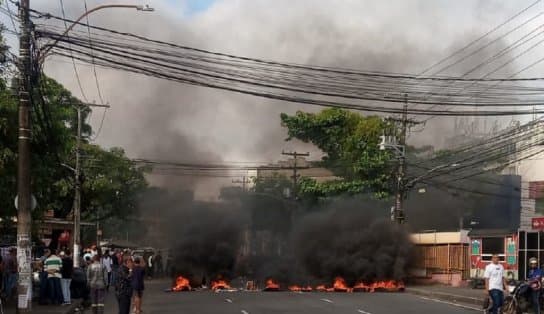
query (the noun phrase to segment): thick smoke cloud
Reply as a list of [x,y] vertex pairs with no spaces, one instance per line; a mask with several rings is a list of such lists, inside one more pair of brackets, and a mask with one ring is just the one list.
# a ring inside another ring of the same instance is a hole
[[[167,1],[156,0],[148,2],[157,10],[151,14],[127,10],[105,10],[91,15],[91,23],[191,46],[241,55],[282,61],[373,70],[416,73],[485,32],[528,3],[498,1],[462,3],[447,1],[348,1],[334,2],[322,0],[284,1],[249,0],[245,1],[217,1],[206,11],[190,15],[186,10],[185,1]],[[281,149],[311,151],[314,158],[320,155],[314,148],[297,142],[284,143],[285,131],[279,126],[279,112],[293,113],[297,110],[316,111],[320,108],[285,103],[208,89],[182,85],[105,69],[97,69],[104,99],[111,104],[98,142],[104,146],[124,146],[131,157],[171,159],[184,161],[221,160],[245,160],[274,161],[280,158]],[[169,177],[160,179],[154,178],[153,182],[162,186],[176,186],[195,187],[197,198],[206,199],[216,196],[220,186],[226,184],[230,179],[187,180]],[[444,140],[452,131],[453,120],[433,119],[426,124],[426,131],[408,139],[414,144],[431,143],[440,146],[444,145]],[[77,95],[81,95],[71,63],[54,58],[46,63],[46,73],[57,79]],[[98,99],[91,68],[87,66],[78,66],[83,88],[90,101]],[[32,5],[37,9],[60,15],[59,5],[55,1],[35,0]],[[67,17],[76,18],[84,9],[80,1],[65,1]],[[97,130],[102,116],[97,109],[91,121]],[[469,65],[461,65],[452,72],[461,72]],[[88,0],[88,6],[93,7],[101,2]],[[496,51],[505,44],[497,43]]]
[[369,204],[377,204],[381,202],[367,202],[358,204],[355,200],[336,201],[332,204],[334,208],[318,213],[310,214],[302,219],[294,233],[294,254],[309,275],[314,278],[330,283],[337,276],[343,277],[350,285],[358,281],[388,280],[393,279],[399,280],[405,278],[406,273],[410,260],[412,246],[404,227],[395,224],[374,214],[381,208],[372,208]]

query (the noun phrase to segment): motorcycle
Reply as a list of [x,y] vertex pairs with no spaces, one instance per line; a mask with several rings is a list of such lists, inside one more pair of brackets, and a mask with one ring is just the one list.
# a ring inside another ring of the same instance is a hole
[[[510,281],[508,284],[509,295],[505,297],[504,303],[502,307],[502,314],[519,314],[531,312],[533,307],[531,293],[533,289],[530,282],[522,281]],[[544,309],[543,289],[541,287],[540,308]]]

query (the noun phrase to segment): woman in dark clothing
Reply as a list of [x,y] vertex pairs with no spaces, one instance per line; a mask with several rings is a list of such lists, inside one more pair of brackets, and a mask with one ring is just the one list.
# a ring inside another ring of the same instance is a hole
[[118,271],[115,277],[115,287],[116,295],[118,302],[119,310],[119,314],[129,314],[130,312],[132,293],[133,295],[132,284],[132,274],[133,264],[132,260],[128,255],[124,259],[123,264],[119,266]]
[[140,258],[136,258],[134,261],[134,265],[132,273],[132,285],[133,293],[134,313],[139,314],[141,313],[141,309],[143,293],[144,288],[145,266],[141,264]]

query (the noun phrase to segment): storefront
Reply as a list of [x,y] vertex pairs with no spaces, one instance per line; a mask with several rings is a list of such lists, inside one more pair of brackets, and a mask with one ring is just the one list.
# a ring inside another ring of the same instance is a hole
[[505,268],[508,278],[519,279],[519,272],[520,268],[518,264],[520,251],[518,251],[519,243],[518,244],[519,236],[517,231],[502,229],[476,229],[469,232],[470,244],[470,248],[471,278],[483,278],[485,268],[491,261],[493,254],[498,254],[500,262]]

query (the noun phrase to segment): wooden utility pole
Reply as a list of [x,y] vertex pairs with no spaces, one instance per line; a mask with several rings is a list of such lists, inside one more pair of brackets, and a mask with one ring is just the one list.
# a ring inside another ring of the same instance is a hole
[[19,73],[19,91],[18,122],[19,126],[18,135],[18,161],[17,184],[17,201],[18,214],[17,227],[17,262],[18,266],[17,303],[17,313],[27,313],[31,311],[32,288],[31,279],[31,205],[31,175],[30,171],[31,165],[30,150],[31,138],[30,106],[31,78],[30,28],[29,7],[29,0],[21,0],[19,8],[20,29],[19,44],[19,57],[18,61]]
[[299,175],[297,170],[301,168],[308,168],[306,167],[298,167],[297,162],[297,158],[300,157],[307,157],[310,155],[309,152],[305,153],[292,152],[288,152],[282,151],[282,155],[292,156],[294,159],[294,163],[292,167],[293,173],[292,180],[293,178],[293,199],[297,200],[297,187],[298,179]]

